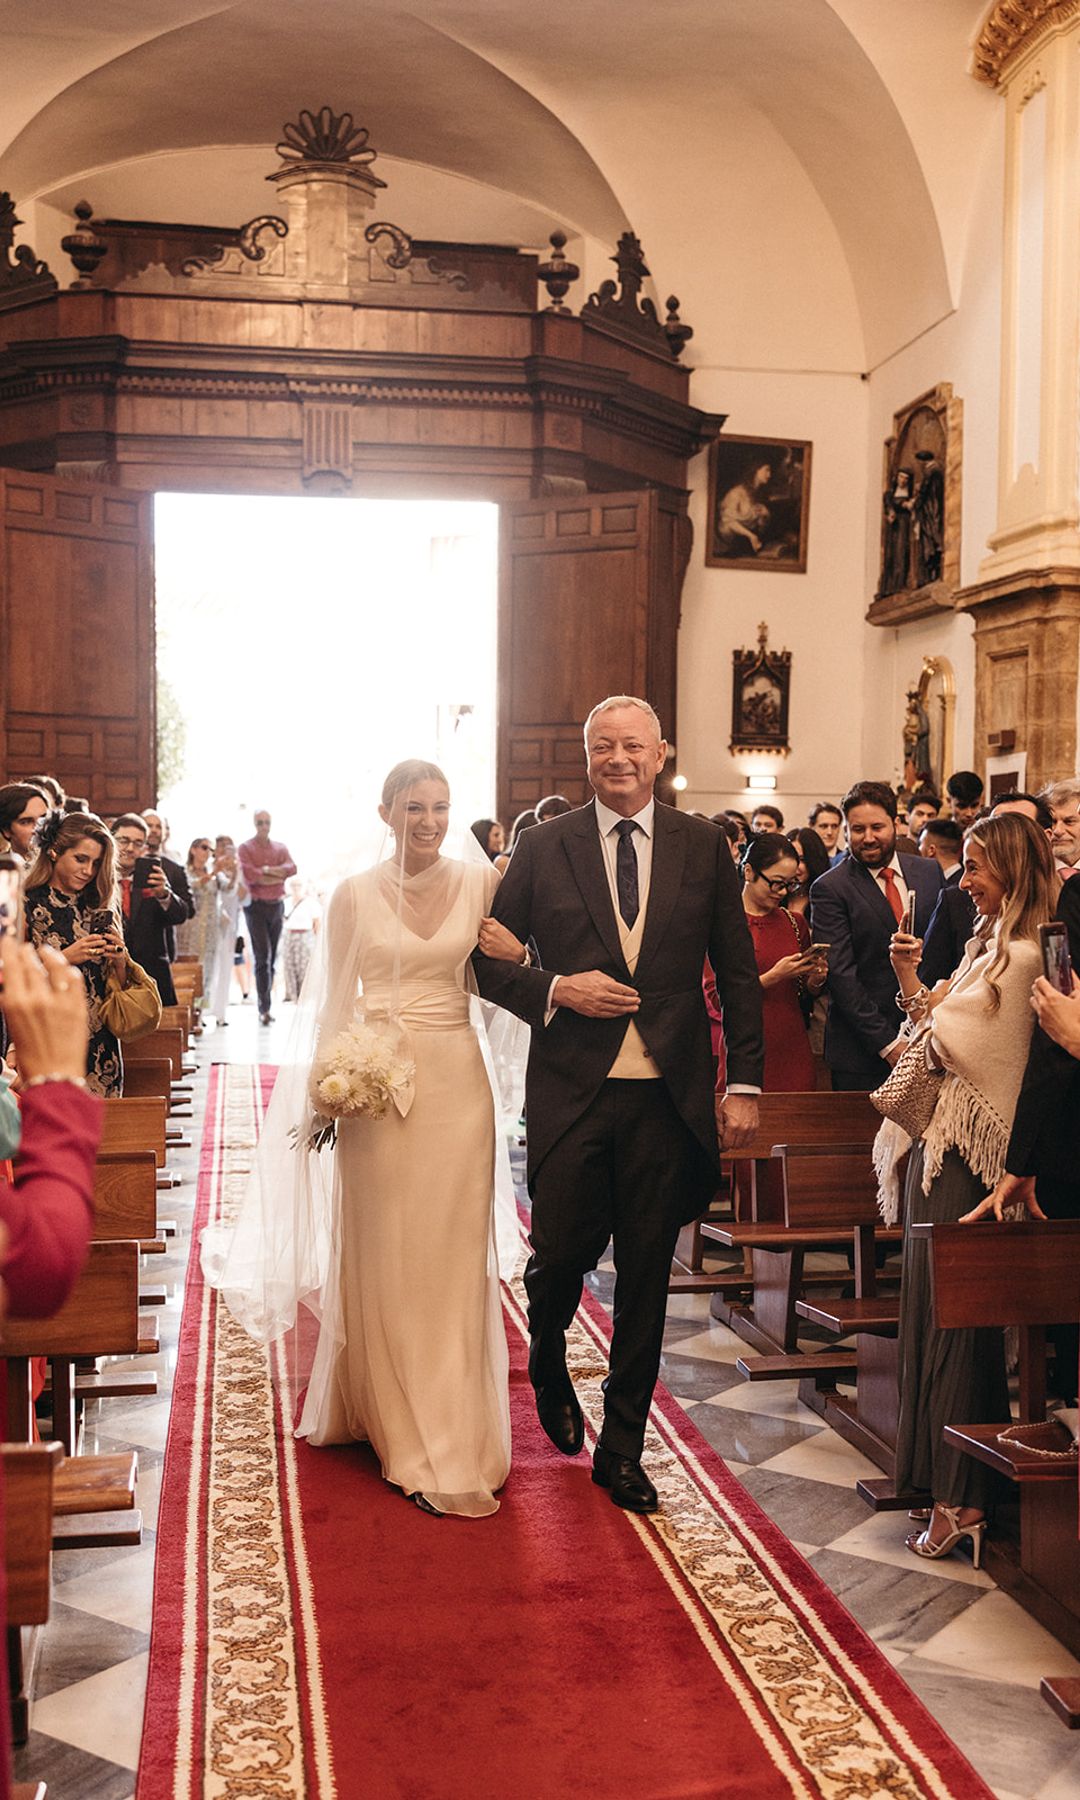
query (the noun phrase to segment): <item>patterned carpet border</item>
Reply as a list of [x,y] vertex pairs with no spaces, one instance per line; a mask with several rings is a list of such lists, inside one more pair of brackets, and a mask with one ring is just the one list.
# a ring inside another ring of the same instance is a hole
[[[274,1071],[216,1064],[211,1077],[160,1513],[150,1668],[136,1800],[337,1800],[290,1421],[294,1397],[284,1345],[266,1351],[248,1339],[200,1278],[197,1239],[204,1223],[228,1218],[243,1189]],[[658,1388],[644,1456],[661,1495],[661,1511],[651,1519],[619,1516],[660,1573],[717,1671],[717,1708],[729,1697],[751,1723],[777,1773],[777,1792],[823,1800],[988,1800],[990,1791],[851,1616],[701,1437],[672,1396]],[[609,1322],[599,1304],[587,1297],[568,1336],[568,1362],[593,1440],[601,1424]],[[520,1273],[503,1297],[508,1327],[527,1336]]]

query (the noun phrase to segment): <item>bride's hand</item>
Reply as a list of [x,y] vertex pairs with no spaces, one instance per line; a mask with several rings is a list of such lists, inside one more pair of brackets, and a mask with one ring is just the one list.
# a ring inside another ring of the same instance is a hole
[[486,917],[481,920],[478,939],[478,946],[482,954],[491,958],[522,964],[526,958],[526,946],[515,937],[503,924],[491,917]]

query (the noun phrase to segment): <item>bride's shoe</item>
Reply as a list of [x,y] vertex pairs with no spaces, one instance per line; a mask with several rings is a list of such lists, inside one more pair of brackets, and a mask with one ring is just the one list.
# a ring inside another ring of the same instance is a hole
[[419,1509],[431,1516],[438,1517],[444,1516],[432,1505],[419,1490],[404,1496]]
[[[960,1508],[936,1502],[927,1527],[923,1532],[910,1534],[905,1540],[907,1548],[917,1555],[925,1558],[936,1559],[945,1556],[965,1537],[972,1539],[973,1567],[978,1570],[981,1562],[982,1548],[986,1530],[986,1519],[982,1518],[965,1524],[960,1524]],[[931,1536],[934,1520],[939,1515],[949,1527],[947,1535],[936,1542]]]

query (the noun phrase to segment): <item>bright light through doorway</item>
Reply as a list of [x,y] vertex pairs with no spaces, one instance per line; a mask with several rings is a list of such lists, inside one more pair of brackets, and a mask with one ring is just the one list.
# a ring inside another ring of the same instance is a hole
[[155,505],[159,735],[167,759],[172,717],[182,721],[179,771],[164,772],[160,803],[170,819],[172,848],[182,859],[193,837],[229,833],[239,842],[251,835],[254,811],[271,810],[273,836],[286,840],[305,875],[322,887],[370,858],[381,832],[375,809],[384,773],[409,755],[436,760],[449,776],[456,830],[495,810],[497,507],[485,503],[211,496],[161,493]]

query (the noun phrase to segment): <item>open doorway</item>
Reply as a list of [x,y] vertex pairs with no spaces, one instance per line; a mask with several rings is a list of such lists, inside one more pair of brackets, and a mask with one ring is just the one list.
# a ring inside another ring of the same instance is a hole
[[483,502],[366,500],[159,493],[155,503],[159,803],[171,822],[171,845],[181,860],[194,837],[227,834],[239,842],[251,835],[253,812],[266,807],[308,879],[326,887],[364,858],[373,840],[375,805],[385,770],[407,755],[436,759],[449,776],[456,826],[495,812],[497,507]]

